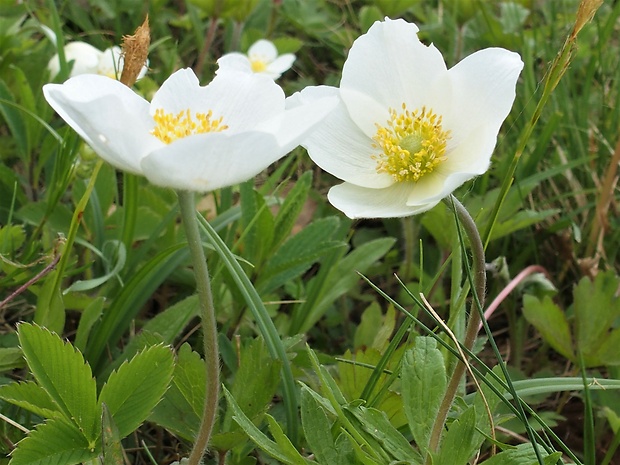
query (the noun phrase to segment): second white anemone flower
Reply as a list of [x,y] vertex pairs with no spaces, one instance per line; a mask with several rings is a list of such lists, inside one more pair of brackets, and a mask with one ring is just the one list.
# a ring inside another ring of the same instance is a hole
[[298,102],[307,102],[327,96],[337,96],[340,104],[302,143],[315,163],[345,182],[330,189],[327,199],[350,218],[401,217],[413,215],[430,209],[466,181],[483,173],[488,169],[500,127],[510,110],[515,98],[515,86],[523,64],[518,54],[499,48],[489,48],[470,55],[448,70],[441,54],[433,45],[427,46],[419,41],[417,25],[400,20],[387,20],[375,24],[354,42],[344,65],[340,88],[324,86],[304,89],[296,98]]
[[[123,60],[121,48],[117,46],[110,47],[103,52],[93,46],[84,42],[76,41],[67,43],[64,48],[65,58],[68,63],[72,62],[72,66],[69,77],[73,77],[84,74],[97,74],[115,79],[121,75],[123,64]],[[60,61],[57,53],[50,60],[47,67],[50,73],[52,80],[60,71]],[[146,73],[148,64],[146,63],[137,79],[141,79]]]
[[246,70],[266,75],[274,79],[278,78],[291,67],[296,58],[294,54],[290,53],[279,55],[276,47],[270,40],[261,39],[254,43],[249,49],[247,55],[237,52],[233,52],[223,55],[218,61],[219,70],[231,69]]
[[296,147],[301,139],[335,106],[335,99],[320,99],[313,103],[289,109],[282,89],[269,77],[247,72],[229,70],[218,74],[208,86],[201,86],[192,70],[182,69],[171,75],[163,84],[150,103],[118,81],[99,75],[84,75],[71,78],[63,84],[48,84],[43,87],[44,96],[57,113],[104,159],[119,169],[144,176],[156,185],[184,190],[204,192],[239,183],[251,178]]

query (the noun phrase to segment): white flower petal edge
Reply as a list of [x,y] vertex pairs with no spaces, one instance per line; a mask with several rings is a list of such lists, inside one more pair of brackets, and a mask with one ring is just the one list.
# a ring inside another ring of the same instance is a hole
[[260,39],[250,46],[248,50],[248,56],[250,60],[256,59],[265,62],[271,62],[275,60],[278,55],[277,47],[271,41],[264,39]]
[[411,186],[404,183],[398,184],[382,189],[370,189],[361,187],[348,183],[344,183],[333,187],[328,191],[328,199],[331,204],[352,219],[369,218],[391,218],[411,216],[428,210],[435,206],[439,201],[418,205],[407,206],[406,202]]
[[339,97],[339,88],[324,86],[318,87],[308,87],[291,97],[292,101],[298,104],[314,102],[327,97],[337,98],[337,104],[334,109],[302,142],[312,160],[323,169],[333,175],[345,181],[362,187],[377,188],[389,187],[395,181],[387,174],[378,174],[376,170],[376,161],[371,158],[377,152],[372,146],[372,142],[351,119],[345,105]]
[[[99,62],[102,52],[93,46],[86,42],[71,42],[65,45],[64,50],[66,63],[73,62],[70,73],[70,77],[77,76],[83,74],[96,74]],[[58,54],[55,54],[49,62],[47,67],[50,73],[52,80],[60,71],[60,63]]]
[[221,72],[229,70],[233,70],[251,73],[253,72],[252,69],[251,64],[247,56],[241,53],[237,52],[231,52],[222,56],[217,60],[218,68],[215,74],[220,74]]
[[55,111],[105,160],[117,168],[136,174],[141,174],[140,159],[148,153],[163,144],[150,134],[154,123],[148,112],[149,103],[126,86],[115,80],[100,75],[82,75],[70,79],[63,84],[48,84],[43,87],[44,96]]
[[285,72],[291,68],[293,64],[296,59],[295,55],[291,53],[287,53],[279,56],[267,66],[266,74],[270,75],[274,79],[278,78]]
[[428,91],[437,78],[448,71],[442,55],[433,45],[427,46],[421,43],[417,35],[418,27],[401,19],[393,20],[387,19],[383,21],[374,23],[367,33],[356,39],[344,64],[340,87],[343,91],[342,96],[352,118],[366,134],[374,133],[376,127],[369,121],[366,101],[349,97],[358,94],[364,95],[370,100],[381,103],[386,108],[399,108],[404,101],[410,108],[418,108],[425,104],[435,106],[435,102],[427,101],[429,95]]

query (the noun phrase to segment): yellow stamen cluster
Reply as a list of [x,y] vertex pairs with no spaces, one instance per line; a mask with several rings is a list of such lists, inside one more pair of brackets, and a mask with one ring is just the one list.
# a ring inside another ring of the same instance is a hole
[[383,152],[373,157],[377,162],[376,172],[390,174],[397,182],[416,181],[435,170],[446,158],[445,154],[447,141],[450,137],[450,132],[442,129],[442,118],[426,107],[411,113],[403,102],[401,112],[390,109],[390,117],[385,127],[377,124],[377,132],[373,138],[374,142],[373,147],[380,149]]
[[196,134],[215,132],[219,132],[229,128],[226,124],[222,124],[223,118],[213,119],[213,115],[211,109],[206,113],[196,113],[193,118],[191,111],[188,109],[175,114],[165,112],[161,108],[156,110],[154,117],[156,127],[150,132],[165,143],[168,144],[175,140]]
[[252,71],[256,73],[264,72],[265,71],[267,67],[267,63],[263,60],[259,59],[251,59],[250,62]]

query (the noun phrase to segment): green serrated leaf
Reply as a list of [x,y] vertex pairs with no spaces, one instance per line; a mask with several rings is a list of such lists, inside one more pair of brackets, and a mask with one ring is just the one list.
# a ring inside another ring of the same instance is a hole
[[308,387],[303,387],[301,393],[301,416],[303,429],[311,451],[321,464],[337,464],[339,461],[338,456],[339,454],[332,436],[331,427],[331,423],[320,404],[309,391]]
[[18,328],[18,337],[27,362],[30,369],[39,385],[47,392],[68,420],[74,422],[90,442],[94,441],[99,435],[98,427],[100,412],[97,402],[96,383],[89,366],[85,362],[81,353],[68,343],[63,342],[58,335],[36,325],[25,323],[21,323]]
[[41,424],[24,439],[18,445],[11,455],[10,465],[73,465],[95,458],[98,453],[91,449],[87,440],[74,425],[62,419],[53,419]]
[[[259,421],[271,402],[279,381],[278,375],[281,364],[271,358],[262,339],[256,339],[241,351],[240,364],[235,376],[235,381],[231,392],[236,402],[246,415],[255,422]],[[226,412],[223,423],[223,431],[233,431],[232,412]]]
[[33,382],[22,382],[20,383],[11,383],[0,386],[0,398],[8,402],[23,408],[43,418],[51,418],[63,416],[58,407],[51,398],[45,389]]
[[597,353],[607,339],[615,321],[620,315],[620,299],[616,294],[619,284],[619,279],[613,271],[609,271],[597,274],[593,281],[589,278],[582,278],[574,290],[574,298],[575,328],[577,348],[583,355],[586,366],[595,366],[604,364],[605,360],[600,359]]
[[403,402],[410,429],[417,445],[424,453],[428,448],[431,431],[446,389],[446,379],[445,362],[434,338],[430,337],[416,337],[414,348],[406,352],[402,362],[401,375]]
[[[149,419],[189,441],[193,441],[199,429],[203,410],[206,385],[206,374],[204,362],[198,353],[194,352],[189,344],[185,343],[181,347],[178,352],[172,380],[170,387],[166,392],[163,399],[155,408]],[[211,442],[214,447],[219,447],[216,440]]]
[[161,346],[152,346],[139,353],[128,362],[123,363],[118,370],[112,373],[100,393],[99,402],[107,405],[122,438],[130,434],[147,418],[164,394],[170,382],[174,367],[173,354],[169,347]]
[[573,351],[571,335],[568,322],[563,311],[556,305],[553,302],[549,296],[545,296],[542,301],[535,297],[525,294],[523,300],[523,312],[525,317],[540,333],[544,340],[550,344],[554,349],[567,358],[574,361],[576,356]]

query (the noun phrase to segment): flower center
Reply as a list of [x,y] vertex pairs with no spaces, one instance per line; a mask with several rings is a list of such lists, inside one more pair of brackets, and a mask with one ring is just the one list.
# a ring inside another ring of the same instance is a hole
[[251,66],[252,71],[256,73],[264,72],[265,71],[267,67],[267,63],[263,60],[255,58],[250,60]]
[[214,120],[211,109],[206,113],[196,113],[193,117],[191,110],[188,109],[175,114],[165,112],[161,108],[156,110],[155,114],[153,118],[156,124],[151,133],[165,143],[168,144],[178,139],[197,134],[215,132],[219,132],[228,129],[228,125],[222,124],[223,117]]
[[378,173],[389,173],[397,182],[412,181],[417,181],[422,177],[432,172],[446,159],[445,154],[447,141],[450,137],[450,132],[442,129],[442,118],[426,107],[411,113],[403,102],[401,113],[390,108],[390,117],[385,127],[376,123],[377,131],[373,139],[373,147],[381,149],[382,153],[372,157],[377,161],[376,169]]

